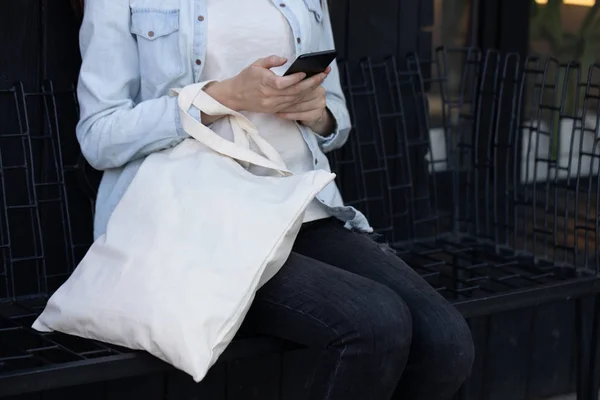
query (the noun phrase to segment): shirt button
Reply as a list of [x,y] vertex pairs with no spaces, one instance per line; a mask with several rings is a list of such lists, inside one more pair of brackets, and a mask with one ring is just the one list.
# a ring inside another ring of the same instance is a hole
[[149,37],[154,37],[155,33],[153,31],[149,31],[148,34]]
[[314,161],[315,165],[319,164],[318,163],[318,161],[316,158]]
[[199,65],[198,66],[202,64],[202,61],[200,59],[196,59],[195,63],[197,64],[195,65]]
[[279,6],[283,8],[284,7],[286,7],[286,4],[284,3],[280,3]]
[[300,44],[301,43],[301,39],[299,36],[297,39],[297,43]]
[[200,22],[204,21],[204,16],[198,16],[197,20],[198,18],[198,22],[199,20]]

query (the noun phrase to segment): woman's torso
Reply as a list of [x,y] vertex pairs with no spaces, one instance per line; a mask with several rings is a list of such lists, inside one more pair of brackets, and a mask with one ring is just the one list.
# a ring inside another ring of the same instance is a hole
[[[175,83],[186,84],[192,81],[199,81],[207,63],[207,51],[210,40],[208,30],[212,16],[208,14],[208,0],[130,0],[132,16],[131,30],[138,38],[142,87],[140,94],[141,99],[153,98],[161,95]],[[320,0],[268,0],[287,22],[294,42],[293,57],[306,53],[330,49],[331,44],[321,38],[327,37],[327,28],[324,23],[324,11]],[[261,20],[248,20],[248,24],[260,28],[270,23],[269,16],[264,15]],[[240,9],[230,9],[231,15],[241,15]],[[246,5],[253,4],[253,0],[247,0]],[[262,18],[254,13],[253,18]]]
[[[283,74],[295,58],[295,39],[290,25],[284,16],[270,0],[207,0],[207,13],[210,17],[207,22],[207,44],[206,59],[200,81],[216,80],[220,81],[233,77],[260,58],[275,55],[286,58],[288,62],[281,67],[273,69],[276,74]],[[290,171],[297,174],[313,170],[313,157],[298,125],[295,121],[283,119],[273,114],[246,112],[242,112],[257,128],[260,135],[268,141],[279,153]],[[304,219],[305,223],[330,216],[325,207],[315,200],[307,208]],[[222,119],[211,125],[214,131],[229,140],[233,140],[233,133],[228,119]],[[301,21],[310,17],[305,13],[297,15],[301,26],[309,25],[311,21]],[[251,166],[251,171],[256,174],[268,173],[261,168]]]
[[[213,80],[221,81],[233,77],[259,58],[275,55],[287,58],[288,62],[283,66],[272,70],[281,76],[295,58],[295,40],[290,24],[273,3],[269,0],[207,0],[207,12],[210,16],[207,22],[207,54],[200,80],[204,81]],[[290,169],[290,163],[301,168],[292,172],[302,172],[312,169],[312,163],[302,165],[306,160],[311,161],[310,150],[303,139],[299,126],[293,121],[281,119],[272,114],[242,112],[258,129],[260,134],[279,151]],[[225,118],[211,125],[214,131],[231,140],[232,134],[230,125]],[[306,14],[297,16],[299,19],[306,18]],[[301,26],[310,22],[302,21]],[[236,12],[232,13],[233,8]]]
[[[140,78],[139,92],[133,100],[135,104],[148,100],[156,99],[167,94],[170,88],[183,86],[201,81],[206,67],[210,62],[207,57],[210,44],[208,33],[211,20],[207,0],[130,0],[130,32],[135,37],[138,54]],[[273,11],[279,12],[277,22],[287,22],[287,39],[292,47],[287,50],[292,60],[300,54],[331,49],[334,45],[331,35],[331,28],[326,9],[319,0],[255,0],[260,1],[270,1]],[[107,221],[140,167],[144,159],[137,159],[122,167],[106,170],[99,190],[96,210],[95,233],[96,238],[105,232]],[[370,229],[368,222],[360,212],[344,205],[337,186],[333,182],[317,195],[317,201],[326,207],[328,213],[345,221],[351,226],[360,229]],[[312,169],[330,170],[328,161],[322,150],[323,140],[305,126],[294,126],[299,130],[303,152],[302,159],[310,161]],[[334,114],[344,115],[343,119],[337,118],[337,129],[346,130],[350,128],[346,109],[342,110],[343,95],[339,86],[339,78],[336,70],[329,80],[328,91],[338,99]],[[246,17],[253,19],[247,24],[259,27],[264,24],[272,23],[273,14],[268,18],[258,15],[248,16],[233,8],[229,11],[239,17],[238,24]],[[110,62],[111,49],[107,48],[97,54],[83,55],[90,58],[86,64],[101,68],[100,64]],[[97,19],[110,18],[111,10],[102,10],[107,14]],[[91,31],[83,34],[102,35],[101,31]],[[247,0],[246,4],[252,4],[254,0]],[[109,9],[112,2],[105,2]],[[94,21],[94,16],[87,16]]]

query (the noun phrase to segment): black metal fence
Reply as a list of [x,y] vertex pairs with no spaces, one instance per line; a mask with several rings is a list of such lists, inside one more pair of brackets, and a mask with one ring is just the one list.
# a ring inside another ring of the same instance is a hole
[[[576,64],[562,65],[555,61],[532,57],[522,60],[515,54],[503,56],[493,51],[484,53],[472,48],[457,50],[440,49],[433,61],[421,61],[414,55],[407,57],[402,66],[393,58],[381,62],[363,61],[355,72],[344,66],[349,106],[354,117],[355,132],[348,146],[333,156],[347,200],[367,212],[375,225],[411,264],[447,297],[459,303],[543,285],[551,285],[598,274],[600,270],[599,212],[598,208],[600,152],[600,66],[595,65],[585,72]],[[459,58],[465,67],[451,89],[445,66],[451,58]],[[432,101],[439,103],[438,124],[433,124],[429,109]],[[431,137],[434,127],[441,135]]]
[[[365,211],[402,257],[469,318],[534,307],[561,299],[574,299],[574,362],[580,399],[591,398],[598,388],[598,336],[600,304],[597,294],[592,312],[586,315],[582,297],[599,291],[600,249],[598,198],[600,194],[600,65],[585,68],[576,63],[562,64],[557,61],[468,48],[459,50],[439,49],[432,60],[421,60],[414,54],[402,60],[364,61],[358,66],[344,68],[349,105],[356,129],[349,146],[333,156],[347,200]],[[470,392],[473,399],[504,399],[493,394],[489,355],[494,354],[491,324],[488,319],[480,332],[485,337],[478,345],[478,388]],[[537,334],[531,318],[519,321],[531,324],[522,349],[524,384],[507,383],[520,393],[510,393],[510,398],[529,398],[542,390],[533,388],[529,369],[535,365]],[[463,64],[460,76],[450,76],[449,62]]]
[[[467,49],[440,49],[431,61],[414,56],[340,63],[341,74],[355,130],[348,144],[330,157],[347,202],[365,211],[375,226],[410,265],[470,319],[570,298],[577,299],[575,325],[580,400],[587,400],[598,386],[597,349],[600,278],[600,212],[597,205],[600,192],[600,67],[595,65],[587,70],[575,64],[564,65],[555,61]],[[73,371],[92,364],[113,366],[138,356],[128,350],[58,334],[40,334],[29,328],[48,296],[67,278],[90,245],[93,199],[98,176],[82,162],[73,131],[79,113],[73,87],[57,87],[46,81],[38,91],[27,91],[21,83],[0,90],[0,165],[0,250],[0,396],[109,379],[110,373],[81,377]],[[285,384],[275,382],[270,395],[261,394],[261,399],[302,399],[303,378],[300,374]],[[462,398],[495,399],[489,376],[482,375],[477,390],[465,389]],[[490,362],[491,345],[485,340],[477,347],[480,363]],[[595,295],[595,313],[585,314],[581,297]],[[460,77],[449,76],[448,62],[458,62],[464,65]],[[232,397],[223,393],[210,398],[253,399],[252,390]],[[298,367],[275,361],[280,377]],[[218,367],[224,388],[234,379]],[[529,387],[515,399],[535,394]],[[32,381],[54,379],[39,386]]]

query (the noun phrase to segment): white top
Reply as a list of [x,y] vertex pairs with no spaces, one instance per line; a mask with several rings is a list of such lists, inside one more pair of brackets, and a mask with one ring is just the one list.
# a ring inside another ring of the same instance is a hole
[[[270,0],[207,0],[207,55],[200,81],[213,80],[222,80],[235,76],[242,70],[260,58],[275,55],[287,58],[288,63],[274,72],[281,74],[296,58],[293,32],[286,19]],[[296,122],[282,119],[272,114],[242,112],[257,128],[259,132],[280,154],[291,172],[300,173],[314,170],[313,165],[313,158],[309,149]],[[324,206],[315,199],[307,209],[304,222],[308,222],[330,217]],[[211,128],[220,135],[229,140],[233,139],[230,125],[225,118],[214,123]],[[252,172],[261,174],[260,169],[254,167]]]

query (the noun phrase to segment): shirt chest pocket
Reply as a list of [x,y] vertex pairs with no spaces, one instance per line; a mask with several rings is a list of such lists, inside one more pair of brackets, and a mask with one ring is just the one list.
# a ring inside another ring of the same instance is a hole
[[311,14],[315,19],[319,24],[322,20],[323,16],[323,10],[322,1],[327,1],[325,0],[303,0],[306,6]]
[[157,86],[180,74],[184,68],[179,46],[179,10],[175,9],[164,10],[160,9],[138,8],[132,7],[131,32],[136,35],[138,48],[141,79],[146,85]]

